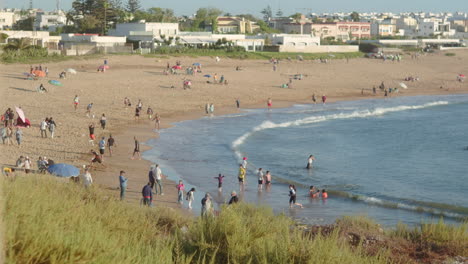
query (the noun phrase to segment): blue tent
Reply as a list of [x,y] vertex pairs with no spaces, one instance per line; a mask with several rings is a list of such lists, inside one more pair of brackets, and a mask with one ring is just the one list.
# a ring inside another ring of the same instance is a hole
[[48,172],[59,177],[63,177],[67,178],[68,177],[72,177],[79,176],[80,172],[80,170],[76,167],[72,165],[68,164],[61,163],[59,164],[55,164],[48,167]]

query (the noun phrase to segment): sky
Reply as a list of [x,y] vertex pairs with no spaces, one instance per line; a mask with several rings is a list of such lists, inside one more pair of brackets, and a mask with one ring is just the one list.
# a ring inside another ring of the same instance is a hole
[[[286,16],[297,12],[301,13],[346,12],[350,11],[367,12],[417,12],[421,11],[428,12],[468,12],[468,0],[391,0],[330,0],[326,1],[310,0],[237,0],[233,1],[225,0],[185,0],[169,1],[147,0],[140,0],[141,4],[143,8],[155,7],[170,8],[174,10],[177,15],[190,15],[195,13],[198,8],[203,7],[215,7],[232,14],[248,13],[259,16],[261,10],[270,5],[274,13],[280,8]],[[0,0],[0,8],[28,8],[30,0]],[[48,10],[54,10],[56,5],[56,0],[33,0],[33,7]],[[73,0],[60,0],[62,10],[70,10]],[[124,3],[128,0],[121,0]]]

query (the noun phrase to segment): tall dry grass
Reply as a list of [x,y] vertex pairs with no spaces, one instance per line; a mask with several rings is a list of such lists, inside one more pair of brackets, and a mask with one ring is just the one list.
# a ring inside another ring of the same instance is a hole
[[208,218],[192,218],[170,209],[158,208],[144,208],[114,200],[104,191],[97,188],[86,189],[79,185],[61,181],[45,176],[18,177],[15,181],[4,181],[2,188],[5,196],[5,213],[2,217],[6,224],[6,258],[8,263],[243,263],[389,263],[384,254],[368,257],[361,248],[351,248],[342,240],[338,238],[338,232],[326,237],[319,235],[312,237],[297,229],[291,219],[283,215],[275,216],[270,208],[259,208],[252,205],[242,204],[224,208],[218,217]]

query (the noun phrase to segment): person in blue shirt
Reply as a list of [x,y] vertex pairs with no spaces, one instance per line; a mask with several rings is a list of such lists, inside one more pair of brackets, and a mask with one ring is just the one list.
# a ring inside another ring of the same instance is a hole
[[153,196],[152,192],[151,183],[149,182],[144,186],[142,190],[143,202],[144,205],[151,206],[152,200],[153,200]]
[[121,170],[123,171],[120,171],[119,181],[120,183],[120,200],[124,200],[127,186],[127,183],[128,179],[124,177],[125,171]]

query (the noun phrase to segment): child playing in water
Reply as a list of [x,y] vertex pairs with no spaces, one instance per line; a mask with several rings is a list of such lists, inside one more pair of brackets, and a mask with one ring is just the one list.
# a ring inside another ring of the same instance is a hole
[[289,185],[289,198],[290,196],[289,203],[289,207],[292,208],[294,204],[295,205],[300,206],[298,207],[303,208],[302,204],[296,202],[296,189],[294,185]]
[[328,195],[325,189],[322,189],[322,195],[321,193],[322,199],[327,199],[328,197]]
[[220,174],[216,177],[213,177],[218,180],[218,191],[220,192],[222,191],[222,187],[223,179],[225,176]]
[[310,197],[313,198],[318,198],[320,193],[321,192],[314,187],[315,186],[310,186],[309,193]]

